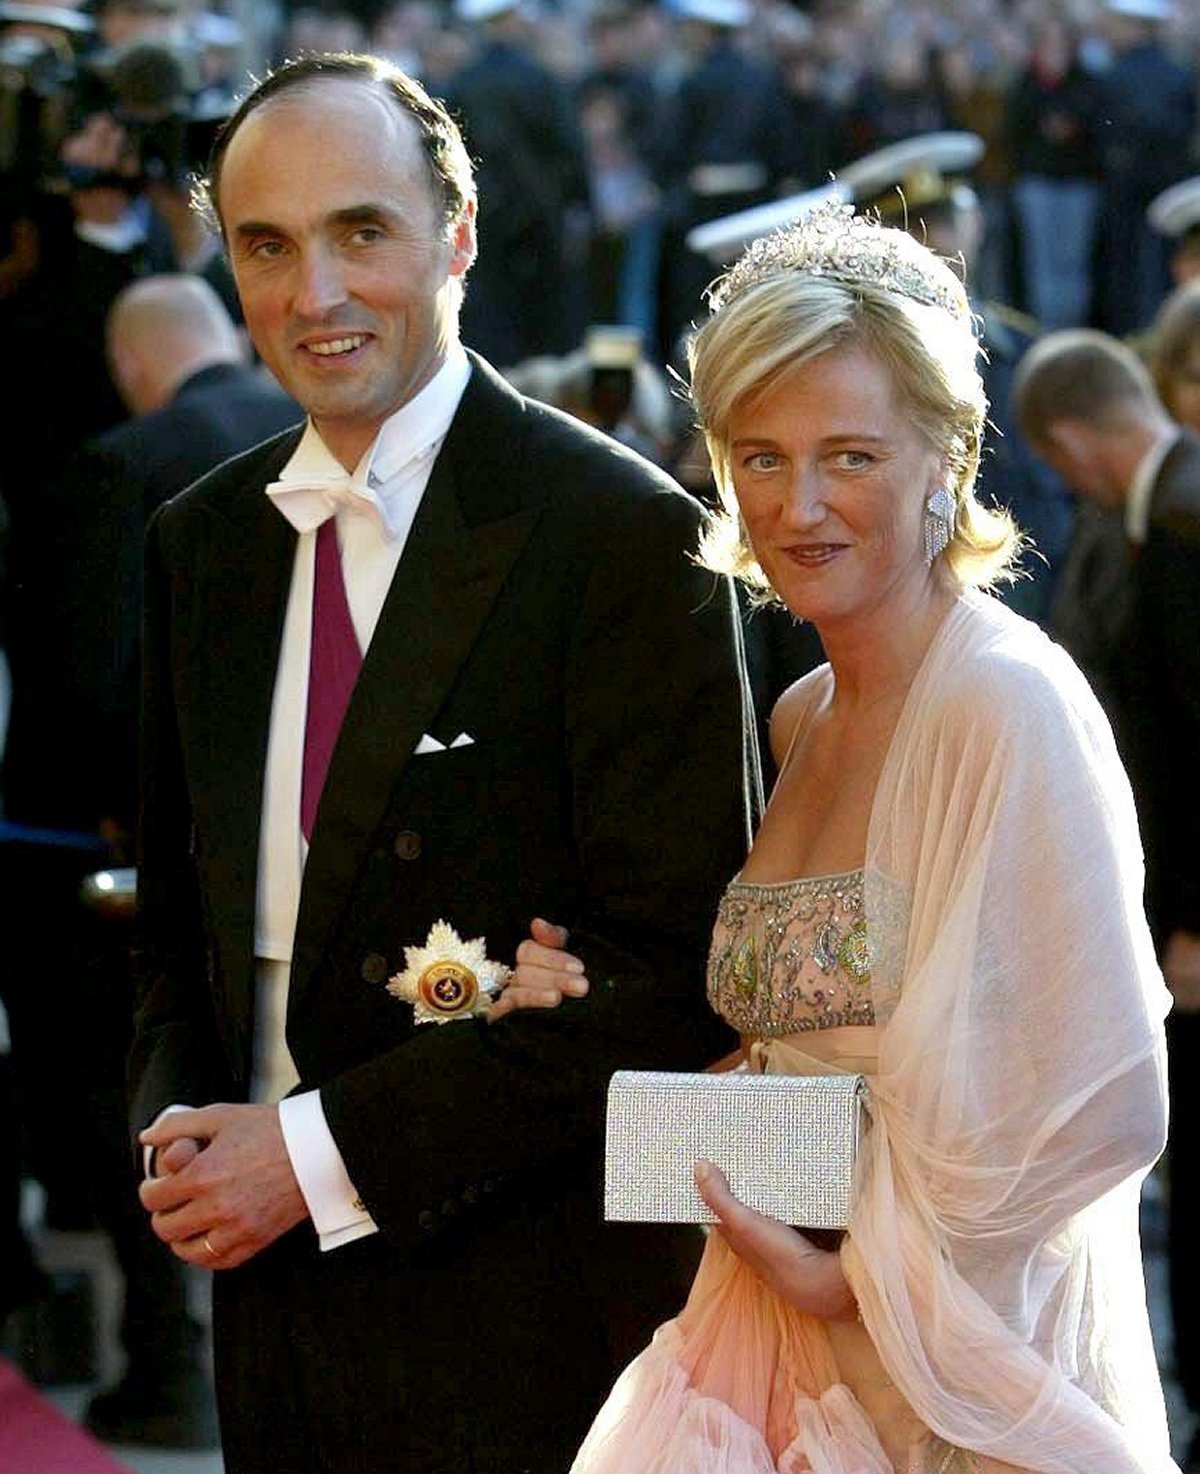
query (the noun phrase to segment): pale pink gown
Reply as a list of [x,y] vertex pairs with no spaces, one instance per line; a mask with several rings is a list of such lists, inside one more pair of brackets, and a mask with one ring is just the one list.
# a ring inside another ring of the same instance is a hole
[[[730,1251],[718,1234],[710,1234],[688,1302],[678,1317],[664,1325],[618,1381],[575,1460],[571,1474],[957,1474],[1005,1466],[976,1461],[931,1435],[888,1378],[863,1325],[855,1321],[823,1322],[786,1304]],[[733,881],[720,903],[707,982],[711,1003],[748,1041],[750,1068],[782,1073],[874,1072],[876,1035],[865,936],[862,875],[851,873],[776,884]]]

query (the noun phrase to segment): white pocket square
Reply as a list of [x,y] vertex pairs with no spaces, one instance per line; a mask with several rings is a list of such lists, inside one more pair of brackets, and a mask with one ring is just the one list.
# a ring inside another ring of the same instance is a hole
[[[424,734],[414,749],[414,755],[424,755],[448,750],[446,745],[429,734]],[[474,738],[465,732],[460,732],[448,746],[452,749],[474,745]]]

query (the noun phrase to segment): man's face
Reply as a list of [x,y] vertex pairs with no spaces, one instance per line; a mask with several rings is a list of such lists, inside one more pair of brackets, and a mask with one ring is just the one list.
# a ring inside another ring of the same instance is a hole
[[220,178],[218,205],[249,334],[272,373],[311,415],[325,442],[346,468],[352,470],[384,421],[431,380],[456,335],[457,279],[465,273],[474,255],[473,208],[447,228],[431,182],[415,123],[367,83],[337,78],[282,94],[245,119],[228,146]]
[[1122,505],[1124,488],[1114,475],[1103,452],[1103,437],[1088,425],[1073,420],[1054,423],[1047,428],[1044,438],[1034,447],[1036,453],[1076,492],[1105,510],[1114,511]]

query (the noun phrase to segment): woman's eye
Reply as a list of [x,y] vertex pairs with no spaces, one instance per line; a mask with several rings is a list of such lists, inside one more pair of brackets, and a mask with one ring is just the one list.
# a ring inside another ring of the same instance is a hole
[[742,462],[745,469],[758,472],[768,472],[777,468],[781,460],[774,452],[763,452],[752,453]]

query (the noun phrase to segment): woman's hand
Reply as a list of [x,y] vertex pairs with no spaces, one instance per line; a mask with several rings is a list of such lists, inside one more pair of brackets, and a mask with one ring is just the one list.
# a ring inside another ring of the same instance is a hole
[[703,1200],[717,1215],[720,1221],[717,1230],[736,1254],[781,1298],[801,1311],[826,1319],[853,1319],[857,1310],[855,1298],[841,1271],[839,1254],[819,1249],[800,1232],[770,1217],[757,1213],[734,1197],[721,1170],[711,1163],[699,1161],[694,1169],[697,1187]]
[[582,960],[565,951],[568,935],[567,929],[536,917],[531,924],[531,935],[517,949],[515,969],[497,1001],[488,1011],[489,1021],[494,1022],[517,1009],[557,1007],[565,997],[584,997],[589,989]]

